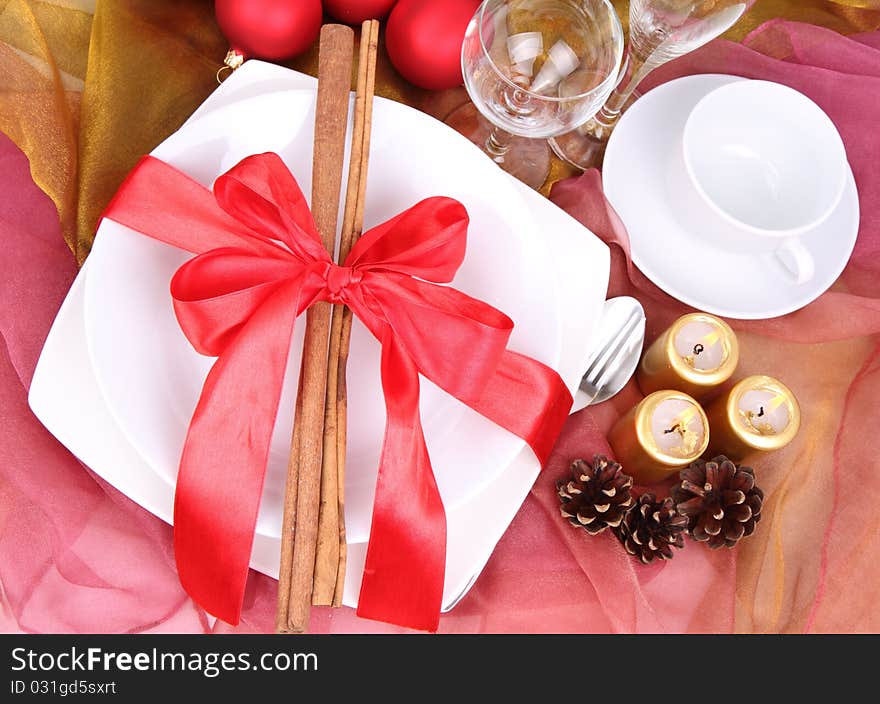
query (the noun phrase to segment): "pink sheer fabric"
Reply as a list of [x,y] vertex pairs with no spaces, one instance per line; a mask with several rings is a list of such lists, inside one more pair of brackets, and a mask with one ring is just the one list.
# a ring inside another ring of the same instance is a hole
[[[691,73],[723,72],[784,82],[810,95],[833,117],[847,143],[864,210],[859,240],[852,261],[835,287],[806,309],[777,320],[734,324],[743,341],[743,373],[763,372],[778,375],[794,388],[804,406],[805,430],[792,447],[754,463],[766,495],[765,514],[755,535],[734,550],[713,551],[692,542],[669,563],[645,568],[628,557],[609,534],[591,538],[559,519],[554,485],[572,458],[610,451],[603,437],[616,418],[640,398],[633,383],[611,402],[571,417],[550,461],[474,588],[455,610],[441,619],[440,632],[733,632],[874,631],[880,629],[880,615],[874,607],[880,588],[880,521],[873,507],[880,495],[880,466],[873,433],[880,421],[878,339],[880,328],[880,107],[880,33],[848,38],[808,25],[773,22],[754,32],[742,46],[720,41],[657,72],[654,83]],[[5,248],[4,276],[0,278],[0,421],[0,630],[14,632],[226,632],[234,629],[211,621],[185,596],[174,569],[170,528],[88,473],[30,414],[25,397],[42,342],[76,271],[52,202],[32,184],[25,157],[5,138],[0,137],[0,166],[6,198],[0,199],[0,234]],[[648,309],[649,337],[657,334],[686,308],[659,291],[629,264],[626,232],[602,196],[599,174],[592,172],[556,185],[552,199],[613,245],[612,295],[636,294]],[[272,631],[275,581],[252,572],[240,632]],[[357,618],[351,609],[314,609],[313,632],[386,632],[400,630]]]

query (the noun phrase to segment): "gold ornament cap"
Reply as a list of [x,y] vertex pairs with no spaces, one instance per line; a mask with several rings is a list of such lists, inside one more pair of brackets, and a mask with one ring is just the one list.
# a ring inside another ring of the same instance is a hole
[[224,60],[224,65],[217,70],[216,79],[218,84],[222,83],[231,73],[241,67],[245,60],[244,54],[232,47],[227,53]]

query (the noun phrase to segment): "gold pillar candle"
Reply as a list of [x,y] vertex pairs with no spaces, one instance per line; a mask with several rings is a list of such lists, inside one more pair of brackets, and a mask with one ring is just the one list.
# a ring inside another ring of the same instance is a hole
[[695,399],[679,391],[665,390],[650,394],[620,419],[611,430],[608,438],[616,459],[628,474],[632,475],[639,484],[653,484],[677,473],[704,453],[709,441],[709,427],[705,412]]
[[713,455],[723,454],[734,460],[739,461],[755,452],[779,450],[789,444],[797,434],[800,427],[800,410],[797,400],[789,388],[772,377],[760,375],[747,377],[736,384],[725,394],[714,401],[707,409],[711,434],[709,452]]
[[679,318],[647,349],[638,368],[637,379],[642,392],[647,395],[662,389],[672,389],[684,392],[698,399],[705,397],[710,391],[729,379],[737,367],[739,356],[738,342],[735,334],[728,324],[715,316],[703,313],[692,313]]

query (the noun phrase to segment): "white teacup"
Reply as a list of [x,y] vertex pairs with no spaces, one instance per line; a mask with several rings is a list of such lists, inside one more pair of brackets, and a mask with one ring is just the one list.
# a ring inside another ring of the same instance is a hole
[[682,199],[690,227],[698,227],[700,235],[714,237],[724,248],[752,253],[773,252],[797,284],[812,279],[815,269],[813,257],[799,238],[818,227],[832,214],[842,198],[847,180],[847,157],[841,137],[828,116],[806,96],[786,86],[770,82],[752,80],[732,83],[711,92],[696,105],[685,126],[680,156],[684,172],[677,187],[691,190]]

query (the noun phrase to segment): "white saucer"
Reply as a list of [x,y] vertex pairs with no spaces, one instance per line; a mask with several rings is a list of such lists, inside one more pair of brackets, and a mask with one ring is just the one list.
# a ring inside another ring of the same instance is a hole
[[633,262],[647,277],[668,294],[700,310],[730,318],[761,319],[777,317],[802,308],[825,292],[836,280],[850,259],[859,228],[859,203],[855,181],[850,169],[846,190],[838,208],[824,224],[801,238],[817,264],[814,278],[802,284],[793,283],[773,253],[746,254],[727,251],[683,227],[676,216],[674,197],[668,188],[668,175],[675,151],[681,148],[681,137],[686,120],[697,103],[712,90],[743,78],[715,74],[685,77],[660,86],[640,98],[621,119],[610,140],[605,157],[603,183],[606,196],[628,229]]

